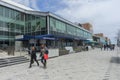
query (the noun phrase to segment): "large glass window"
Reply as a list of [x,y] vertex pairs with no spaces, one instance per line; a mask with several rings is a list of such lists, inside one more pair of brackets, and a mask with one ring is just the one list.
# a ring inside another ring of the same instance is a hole
[[77,36],[81,36],[81,30],[77,28],[77,31],[76,29]]
[[50,18],[50,30],[53,31],[60,32],[61,33],[65,33],[66,31],[66,23],[63,22],[59,20],[52,18]]
[[65,33],[66,29],[66,27],[64,23],[60,21],[56,20],[56,26],[57,32]]
[[71,35],[78,36],[79,38],[79,36],[87,38],[89,38],[89,34],[91,34],[82,29],[78,28],[77,27],[66,23],[54,18],[50,17],[50,31],[52,31],[66,34]]
[[25,32],[25,33],[29,33],[33,35],[36,35],[45,34],[46,31],[47,33],[46,29],[47,31],[46,22],[46,17],[40,16],[30,15],[26,15],[25,19],[26,18]]
[[5,17],[8,17],[9,19],[9,9],[8,8],[4,8],[5,10]]
[[24,33],[22,33],[24,30],[25,23],[24,16],[25,14],[21,12],[17,11],[13,9],[8,8],[0,5],[0,33],[1,37],[0,40],[5,40],[10,41],[10,40],[14,41],[15,35],[19,35]]
[[16,16],[15,11],[11,10],[11,19],[15,19],[14,15],[15,16]]
[[56,31],[56,20],[52,18],[50,18],[50,30],[52,31]]
[[72,26],[67,24],[67,33],[71,35],[75,35],[76,34],[75,29],[76,28]]
[[0,16],[3,16],[3,8],[4,7],[0,6]]
[[40,26],[41,28],[45,28],[46,26],[46,17],[40,17]]
[[61,29],[64,34],[66,31],[66,24],[62,22],[61,23]]
[[57,32],[61,32],[61,25],[60,21],[56,20],[56,26]]

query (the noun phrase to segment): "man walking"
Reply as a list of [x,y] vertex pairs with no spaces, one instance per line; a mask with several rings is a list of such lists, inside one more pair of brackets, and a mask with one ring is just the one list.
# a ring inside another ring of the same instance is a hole
[[31,55],[30,65],[29,68],[31,68],[33,63],[34,63],[35,60],[36,62],[39,67],[38,59],[37,61],[36,56],[37,58],[35,48],[33,45],[32,50],[30,55]]

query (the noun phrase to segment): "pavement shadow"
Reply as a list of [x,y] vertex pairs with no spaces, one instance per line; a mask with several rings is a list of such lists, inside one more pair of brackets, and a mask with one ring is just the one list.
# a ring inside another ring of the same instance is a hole
[[120,64],[120,57],[112,57],[110,61],[110,63],[113,63]]

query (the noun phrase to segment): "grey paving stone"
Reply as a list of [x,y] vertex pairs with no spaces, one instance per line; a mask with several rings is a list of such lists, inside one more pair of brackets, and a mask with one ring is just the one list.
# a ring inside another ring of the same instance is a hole
[[[75,54],[74,53],[69,55],[63,56],[56,58],[55,58],[48,60],[47,65],[47,69],[43,69],[42,67],[39,67],[35,64],[33,64],[32,68],[29,69],[28,66],[29,66],[29,62],[27,63],[11,66],[6,67],[2,68],[0,68],[0,80],[120,80],[120,64],[118,63],[116,58],[118,55],[117,51],[102,51],[99,49],[94,49],[96,50],[85,51],[87,52],[82,52]],[[40,65],[41,66],[42,66],[41,62]]]

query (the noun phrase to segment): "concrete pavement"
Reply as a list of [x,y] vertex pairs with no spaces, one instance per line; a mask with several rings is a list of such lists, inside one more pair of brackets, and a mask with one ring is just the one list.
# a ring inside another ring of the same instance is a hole
[[25,63],[17,65],[10,66],[8,67],[0,68],[0,80],[120,80],[120,65],[118,55],[119,57],[120,51],[114,50],[116,51],[101,51],[100,49],[96,49],[94,50],[93,50],[77,53],[67,55],[58,57],[57,58],[53,58],[48,60],[47,69],[43,69],[42,64],[38,67],[36,63],[33,64],[32,68],[29,69],[29,63]]

